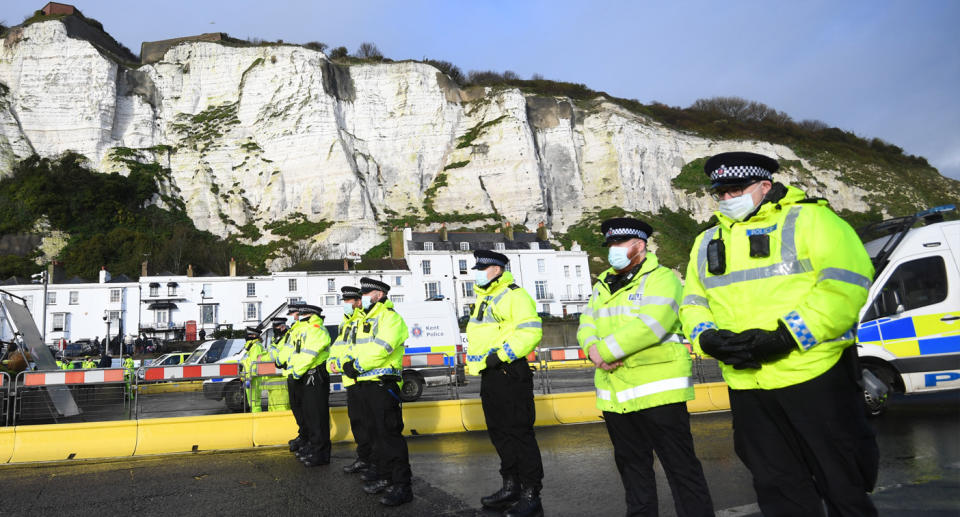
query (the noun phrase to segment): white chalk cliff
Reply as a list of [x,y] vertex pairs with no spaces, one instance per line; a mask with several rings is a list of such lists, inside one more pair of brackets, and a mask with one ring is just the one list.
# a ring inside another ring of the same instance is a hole
[[[388,217],[424,213],[424,194],[440,173],[447,179],[430,199],[436,214],[498,214],[509,221],[532,228],[543,220],[552,231],[563,231],[588,212],[612,206],[653,213],[665,208],[690,210],[700,221],[707,218],[713,202],[674,188],[670,182],[687,162],[725,150],[753,150],[790,160],[801,160],[788,147],[762,142],[716,141],[674,130],[600,99],[583,108],[567,99],[535,96],[510,88],[460,88],[431,65],[411,62],[335,66],[323,53],[296,46],[237,47],[205,42],[184,43],[169,50],[160,62],[131,69],[117,64],[86,41],[69,37],[62,22],[47,21],[12,31],[0,44],[0,162],[0,173],[8,172],[12,163],[29,155],[55,156],[69,150],[84,154],[98,170],[125,172],[125,166],[113,158],[112,148],[149,149],[142,157],[171,168],[170,192],[178,192],[197,227],[223,236],[246,224],[263,225],[301,212],[310,220],[336,223],[317,238],[359,253],[382,240]],[[838,172],[821,170],[801,161],[817,178],[788,169],[784,179],[830,200],[834,207],[865,211],[864,190],[841,183]],[[265,231],[260,242],[275,238]]]

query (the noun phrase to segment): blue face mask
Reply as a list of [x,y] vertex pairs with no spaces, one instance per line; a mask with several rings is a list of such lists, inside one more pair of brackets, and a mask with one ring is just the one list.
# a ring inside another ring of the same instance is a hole
[[630,248],[626,247],[617,247],[611,246],[608,250],[608,263],[616,270],[620,270],[625,268],[629,265],[631,260],[628,254]]
[[475,281],[478,286],[483,287],[490,283],[491,280],[487,277],[487,273],[486,270],[476,270],[475,273]]
[[354,311],[354,306],[350,303],[346,302],[342,304],[343,311],[346,316],[350,316]]
[[369,309],[372,304],[372,302],[371,297],[367,295],[363,295],[361,299],[362,301],[362,306],[365,310]]

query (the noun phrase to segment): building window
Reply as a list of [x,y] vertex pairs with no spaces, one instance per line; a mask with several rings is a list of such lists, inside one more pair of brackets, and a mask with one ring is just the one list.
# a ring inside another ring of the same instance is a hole
[[469,305],[464,305],[462,308],[462,316],[467,316],[468,318],[471,314],[472,310],[472,305],[468,304]]
[[467,264],[467,260],[463,259],[462,259],[458,261],[459,274],[463,275],[468,273],[468,269]]
[[212,297],[212,284],[204,284],[202,285],[201,296],[203,298],[207,298]]
[[470,281],[466,281],[461,284],[462,290],[462,295],[467,298],[475,297],[474,288],[474,282]]
[[535,281],[535,292],[536,298],[542,300],[547,298],[547,282],[543,280]]
[[246,284],[246,293],[247,297],[252,297],[256,296],[256,284],[251,282]]
[[113,323],[119,322],[121,312],[119,311],[109,311],[108,314],[108,319]]
[[584,285],[580,284],[578,286],[578,296],[582,297],[583,295],[583,286]]
[[169,310],[156,310],[154,320],[157,325],[164,325],[168,323],[169,319]]
[[330,292],[336,292],[336,290],[335,279],[331,278],[327,278],[327,291]]
[[150,287],[149,294],[150,297],[158,297],[159,295],[159,286],[155,286],[151,285]]
[[176,294],[176,287],[177,286],[168,284],[168,296],[175,296]]
[[422,273],[425,275],[430,275],[431,273],[431,265],[429,260],[425,260],[421,262],[422,269]]
[[[252,321],[259,320],[259,304],[255,303],[245,303],[244,308],[245,320]],[[248,284],[249,286],[254,284]]]
[[537,259],[537,265],[538,273],[545,273],[545,259]]
[[578,265],[576,267],[576,275],[578,278],[582,276],[582,266]]
[[119,303],[121,300],[121,290],[119,289],[111,289],[110,292],[110,302],[113,303]]
[[427,299],[431,299],[440,296],[440,287],[438,282],[428,282],[424,284],[425,290],[425,294]]
[[337,298],[339,298],[335,295],[327,295],[325,298],[325,305],[330,306],[335,306],[337,303]]
[[70,291],[69,294],[69,304],[72,305],[77,305],[78,303],[78,291]]
[[402,277],[400,276],[395,276],[395,286],[401,286],[402,284]]
[[495,250],[500,251],[506,250],[505,249],[505,243],[500,242],[496,242],[498,243],[495,243]]
[[201,324],[208,325],[216,324],[215,313],[216,305],[202,305],[201,308]]
[[47,305],[55,305],[56,303],[56,292],[47,292]]
[[539,250],[539,243],[537,242],[531,242],[529,248],[532,250]]
[[404,299],[404,295],[392,295],[388,298],[391,299],[393,302],[398,303],[402,303]]
[[288,290],[289,292],[293,292],[297,291],[297,279],[293,278],[289,278],[291,279],[288,279]]
[[469,242],[460,242],[460,250],[463,251],[469,251],[470,249],[470,247]]
[[62,313],[53,313],[52,331],[56,332],[60,332],[64,331],[65,327],[66,314]]
[[564,268],[564,276],[565,278],[569,278],[570,276],[570,267],[569,265],[565,265]]
[[432,242],[424,242],[424,251],[433,251],[434,249],[434,243]]
[[544,304],[543,305],[542,312],[548,314],[550,313],[550,304],[546,303]]
[[568,299],[571,298],[572,298],[573,294],[572,286],[571,284],[567,284],[566,287],[566,295]]

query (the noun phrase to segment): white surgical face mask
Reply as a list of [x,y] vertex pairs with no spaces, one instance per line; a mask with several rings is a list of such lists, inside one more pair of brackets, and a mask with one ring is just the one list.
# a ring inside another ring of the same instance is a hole
[[608,250],[608,262],[614,269],[619,270],[623,269],[628,266],[630,262],[629,251],[629,247],[610,246]]
[[476,270],[475,273],[475,281],[478,286],[483,287],[487,285],[491,280],[488,278],[486,270]]
[[746,192],[740,196],[723,200],[719,202],[719,212],[736,221],[741,221],[756,208],[752,196],[751,192]]
[[363,295],[361,299],[362,301],[362,306],[365,310],[369,309],[372,304],[372,300],[370,296],[368,295]]
[[342,304],[343,311],[346,316],[352,315],[351,314],[355,311],[354,306],[350,303],[346,302]]

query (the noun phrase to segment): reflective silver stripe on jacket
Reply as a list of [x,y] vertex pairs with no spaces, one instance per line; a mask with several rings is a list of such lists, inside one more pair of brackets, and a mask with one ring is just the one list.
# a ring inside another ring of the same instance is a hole
[[385,349],[388,354],[392,352],[394,348],[391,344],[383,340],[378,338],[375,338],[371,341]]
[[606,336],[603,340],[611,354],[617,360],[618,360],[626,356],[626,354],[622,349],[613,334],[609,334],[611,335]]
[[710,309],[709,301],[704,297],[695,294],[690,294],[683,298],[682,305],[692,305],[701,306]]
[[516,327],[517,329],[524,328],[542,328],[542,322],[536,321],[531,321],[529,322],[525,322],[520,324]]
[[711,239],[719,228],[715,227],[705,232],[698,251],[698,267],[701,281],[705,289],[725,286],[741,282],[809,272],[813,269],[809,259],[798,260],[795,240],[796,220],[800,213],[801,207],[793,206],[786,216],[781,234],[781,261],[767,266],[737,271],[715,276],[706,277],[706,262],[707,248]]
[[667,333],[667,332],[656,318],[647,314],[640,313],[636,315],[641,321],[647,325],[657,338],[658,342],[663,340]]
[[300,353],[301,353],[313,356],[318,356],[319,352],[313,350],[301,348]]
[[840,268],[825,268],[819,273],[818,282],[824,280],[835,280],[847,283],[861,287],[868,290],[873,282],[865,276],[849,270]]
[[677,302],[673,298],[657,296],[644,296],[639,300],[634,302],[634,306],[657,305],[667,305],[671,307],[674,312],[678,312],[679,308]]
[[616,397],[618,402],[626,402],[635,399],[663,392],[688,388],[693,386],[693,382],[691,377],[677,377],[652,382],[636,386],[617,392]]
[[611,391],[607,390],[596,389],[596,394],[597,398],[608,401],[612,400],[611,399]]

